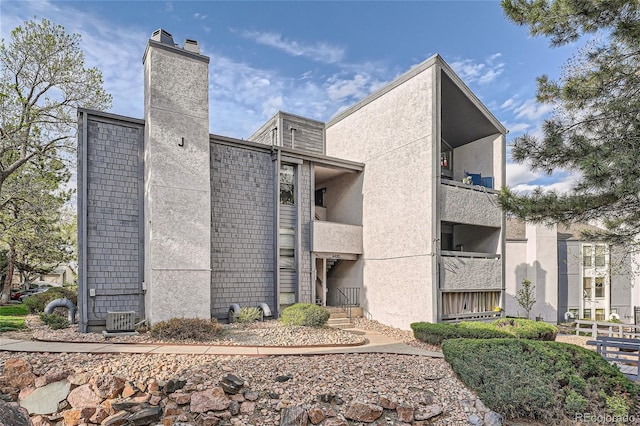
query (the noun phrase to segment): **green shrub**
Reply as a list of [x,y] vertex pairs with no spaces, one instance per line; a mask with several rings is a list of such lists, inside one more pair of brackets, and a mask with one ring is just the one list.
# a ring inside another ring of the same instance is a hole
[[153,325],[150,330],[151,335],[155,338],[163,340],[180,340],[203,341],[215,340],[222,330],[222,327],[215,318],[207,319],[199,319],[173,318],[166,321],[159,322]]
[[25,298],[23,303],[28,308],[30,313],[35,314],[43,312],[45,308],[51,301],[62,298],[65,298],[71,301],[77,306],[77,287],[51,287],[48,291]]
[[629,412],[633,409],[637,391],[635,386],[614,367],[594,352],[575,345],[552,342],[521,339],[453,339],[443,342],[442,349],[446,360],[461,380],[476,392],[487,407],[504,415],[507,419],[534,418],[546,424],[572,424],[575,413],[597,413],[603,411],[602,407],[607,407],[610,414]]
[[242,323],[250,323],[256,321],[260,318],[260,310],[256,307],[241,307],[239,313],[237,317],[235,317],[235,321]]
[[69,325],[69,321],[65,318],[57,314],[53,313],[49,314],[41,313],[39,316],[42,322],[49,326],[50,328],[55,330],[60,329],[67,328]]
[[547,340],[554,341],[557,334],[557,327],[543,322],[538,322],[525,319],[504,318],[491,323],[477,322],[462,322],[454,324],[448,323],[432,323],[422,322],[410,324],[415,338],[430,344],[441,345],[444,340],[456,338],[469,338],[478,339],[501,338],[518,338],[536,340]]
[[556,326],[540,321],[534,321],[526,319],[514,318],[505,318],[494,321],[492,324],[498,328],[507,331],[517,338],[535,340],[554,341],[557,335],[558,331]]
[[312,304],[299,303],[289,306],[283,310],[281,320],[284,325],[309,326],[321,326],[325,325],[331,315],[327,310],[319,306]]
[[503,338],[514,337],[511,333],[499,329],[492,324],[480,322],[463,322],[455,324],[443,323],[434,323],[420,322],[410,324],[416,339],[435,345],[441,345],[444,340],[459,338],[477,338],[481,339],[496,338]]

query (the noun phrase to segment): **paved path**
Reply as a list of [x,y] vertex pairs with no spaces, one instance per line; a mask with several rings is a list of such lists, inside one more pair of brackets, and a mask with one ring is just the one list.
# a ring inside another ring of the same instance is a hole
[[286,347],[236,346],[208,345],[137,344],[110,343],[106,342],[99,343],[30,341],[9,339],[0,337],[0,351],[23,352],[110,353],[184,354],[231,355],[259,356],[280,355],[308,355],[358,353],[383,353],[426,356],[437,358],[443,358],[442,352],[435,352],[413,347],[376,332],[357,330],[351,330],[365,336],[368,343],[358,346]]

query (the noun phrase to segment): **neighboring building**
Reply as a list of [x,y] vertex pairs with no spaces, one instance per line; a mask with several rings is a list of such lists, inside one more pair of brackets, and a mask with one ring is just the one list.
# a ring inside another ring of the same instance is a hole
[[551,226],[530,224],[510,218],[507,223],[506,280],[507,292],[506,309],[508,315],[524,315],[523,311],[513,297],[525,277],[536,286],[536,303],[531,314],[551,322],[563,322],[566,318],[587,319],[602,321],[617,318],[626,323],[633,323],[638,321],[634,316],[634,306],[639,303],[635,261],[625,248],[584,240],[581,235],[583,229],[595,230],[599,229],[589,225]]
[[[79,109],[78,197],[79,201],[79,302],[81,331],[103,328],[108,311],[132,311],[153,323],[173,317],[226,317],[231,303],[249,307],[266,302],[276,317],[286,305],[298,302],[361,306],[367,316],[387,324],[408,329],[410,322],[485,318],[502,315],[496,308],[504,307],[504,217],[498,205],[496,188],[505,183],[505,130],[438,55],[431,58],[325,124],[281,111],[246,140],[208,134],[208,58],[199,54],[198,43],[188,39],[180,49],[166,31],[157,30],[149,42],[143,58],[145,81],[145,120]],[[466,177],[474,184],[460,183]]]

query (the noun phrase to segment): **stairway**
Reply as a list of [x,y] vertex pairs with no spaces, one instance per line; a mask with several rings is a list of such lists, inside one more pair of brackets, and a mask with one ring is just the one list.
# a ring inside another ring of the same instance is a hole
[[354,327],[346,312],[343,308],[337,307],[330,307],[328,306],[324,308],[330,312],[330,317],[327,323],[328,326],[341,329]]

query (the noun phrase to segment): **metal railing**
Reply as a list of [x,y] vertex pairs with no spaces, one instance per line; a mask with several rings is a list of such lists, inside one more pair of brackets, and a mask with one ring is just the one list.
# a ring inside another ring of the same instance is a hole
[[359,307],[359,298],[360,288],[348,287],[343,288],[337,288],[337,304],[340,308],[344,309],[348,316],[351,321],[352,315],[351,307]]

